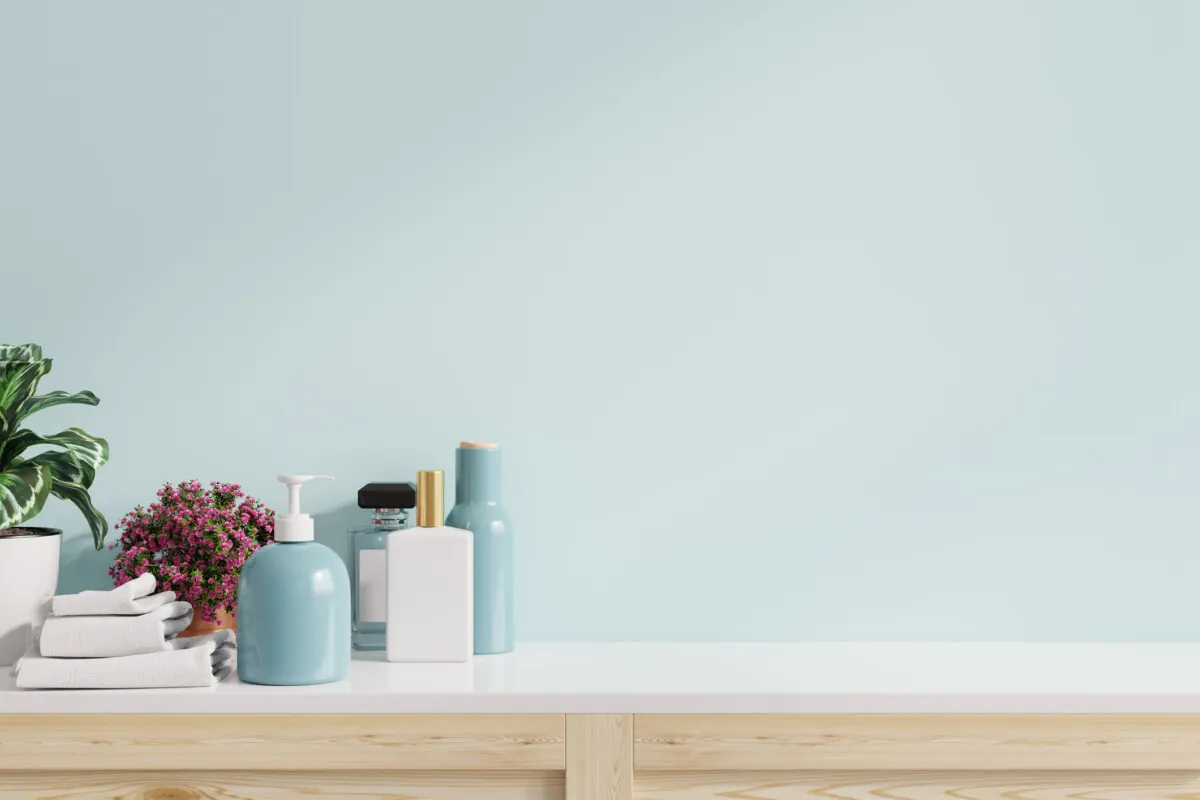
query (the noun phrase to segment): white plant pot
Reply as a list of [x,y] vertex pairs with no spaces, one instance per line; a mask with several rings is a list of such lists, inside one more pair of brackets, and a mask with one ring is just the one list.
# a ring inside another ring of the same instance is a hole
[[50,528],[22,528],[30,533],[0,536],[0,666],[11,665],[26,651],[32,623],[38,616],[40,606],[56,593],[62,531]]

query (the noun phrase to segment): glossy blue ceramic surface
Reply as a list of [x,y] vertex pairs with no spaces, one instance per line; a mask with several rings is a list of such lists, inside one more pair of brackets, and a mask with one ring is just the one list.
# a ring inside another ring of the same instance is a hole
[[458,448],[456,455],[456,503],[445,521],[447,526],[471,531],[474,543],[474,652],[481,655],[510,652],[514,645],[513,531],[511,521],[500,501],[500,449]]
[[329,683],[345,679],[349,672],[351,649],[350,581],[344,563],[331,549],[315,542],[279,542],[262,547],[244,564],[240,578],[237,610],[238,620],[238,673],[240,680],[250,683],[276,685],[303,685]]

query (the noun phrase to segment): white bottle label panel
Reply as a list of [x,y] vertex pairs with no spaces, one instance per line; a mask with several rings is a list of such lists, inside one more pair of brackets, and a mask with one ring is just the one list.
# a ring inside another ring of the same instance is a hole
[[359,622],[385,622],[387,607],[387,555],[384,549],[360,550],[358,570],[359,580],[358,617]]

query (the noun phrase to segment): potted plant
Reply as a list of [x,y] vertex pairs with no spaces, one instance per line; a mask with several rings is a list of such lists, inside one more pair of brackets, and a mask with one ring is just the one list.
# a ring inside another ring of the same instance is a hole
[[[101,549],[107,528],[103,515],[95,508],[88,493],[98,468],[108,460],[108,442],[75,427],[45,437],[21,426],[34,414],[49,407],[67,404],[98,405],[98,398],[90,391],[73,393],[57,391],[36,395],[39,380],[51,370],[52,360],[43,357],[40,345],[0,345],[0,665],[12,664],[24,651],[30,627],[40,603],[57,591],[61,530],[26,525],[40,513],[50,494],[75,504],[88,522],[97,549]],[[40,452],[28,456],[30,449],[38,448]]]
[[236,628],[237,586],[242,566],[258,548],[273,542],[275,512],[243,492],[237,484],[212,482],[207,489],[194,480],[165,485],[157,492],[159,500],[146,508],[139,506],[124,516],[116,527],[121,531],[121,548],[109,573],[117,586],[153,570],[161,589],[174,590],[179,598],[192,604],[195,614],[193,623],[181,636],[197,635],[221,628]]

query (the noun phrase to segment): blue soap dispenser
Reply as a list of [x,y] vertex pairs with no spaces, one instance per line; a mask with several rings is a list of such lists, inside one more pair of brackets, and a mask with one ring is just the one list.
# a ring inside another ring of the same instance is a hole
[[314,541],[313,518],[300,512],[300,491],[302,484],[315,479],[333,479],[328,475],[279,475],[278,480],[287,485],[289,494],[288,514],[276,516],[273,543],[259,548],[243,566],[239,582],[237,609],[238,635],[238,677],[246,683],[277,685],[305,685],[329,683],[345,679],[349,672],[351,649],[350,581],[344,563],[333,550]]

